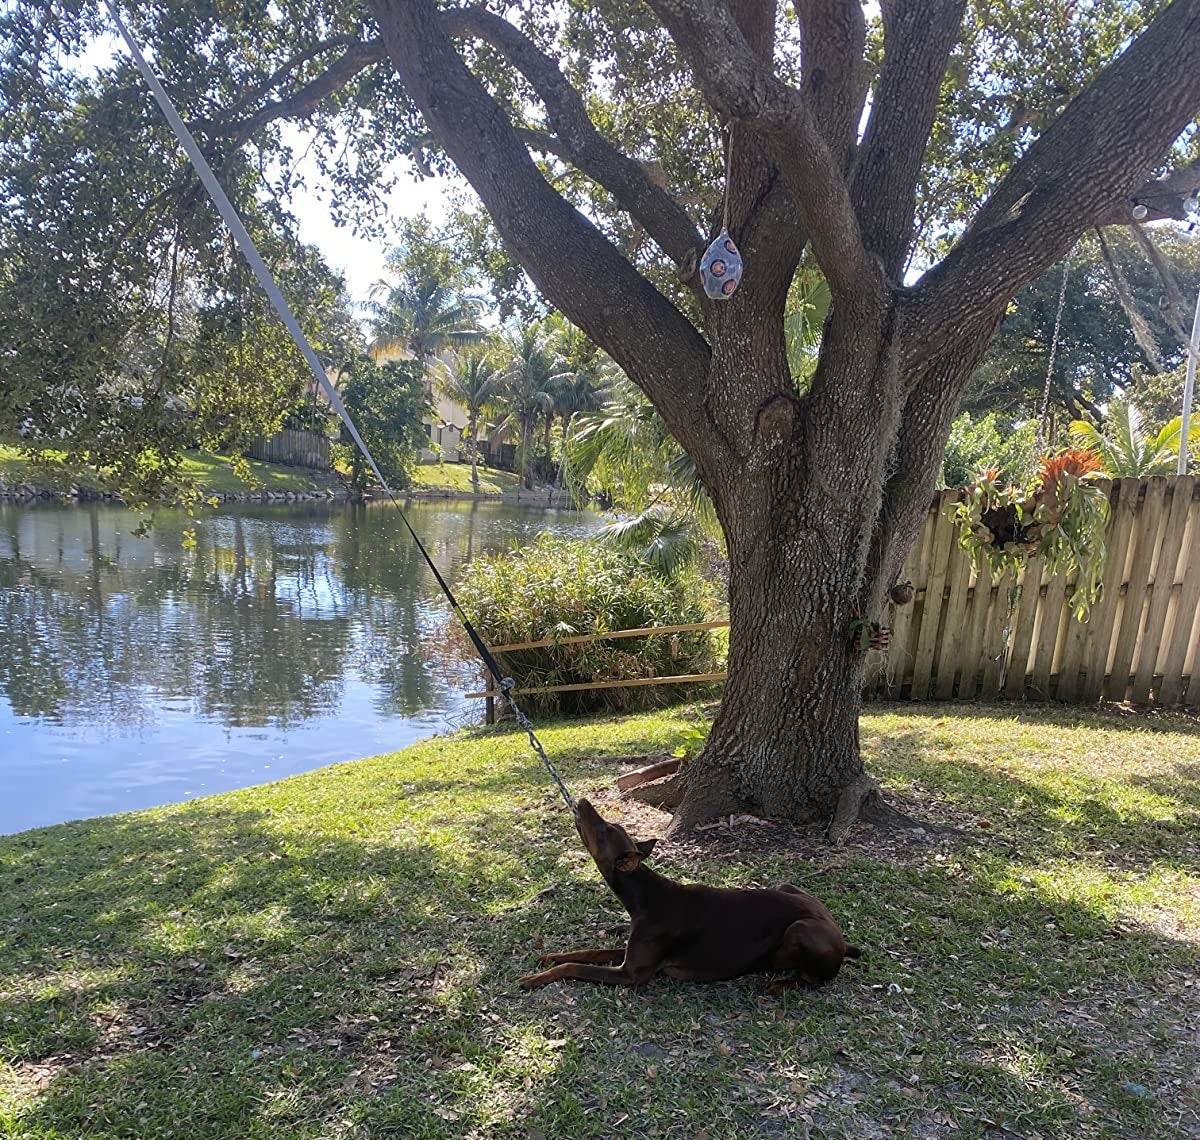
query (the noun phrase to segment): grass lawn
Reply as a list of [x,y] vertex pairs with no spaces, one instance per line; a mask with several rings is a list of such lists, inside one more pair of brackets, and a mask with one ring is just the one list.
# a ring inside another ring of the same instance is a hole
[[[419,491],[448,491],[460,493],[473,493],[475,489],[471,483],[471,469],[469,464],[447,463],[425,463],[416,467],[413,476],[413,489]],[[519,484],[519,477],[512,473],[479,465],[478,470],[479,483],[478,492],[484,494],[498,494],[516,490]]]
[[[1184,719],[953,706],[874,710],[862,727],[870,763],[899,801],[962,829],[927,836],[859,829],[842,850],[825,849],[807,831],[742,822],[690,844],[661,844],[654,861],[664,872],[733,885],[791,880],[821,895],[867,955],[824,990],[766,997],[761,978],[702,987],[656,979],[641,993],[563,984],[524,994],[513,983],[547,949],[603,944],[623,912],[605,890],[520,733],[485,729],[180,807],[57,827],[0,840],[0,1134],[10,1137],[363,1137],[558,1140],[581,1137],[731,1140],[791,1137],[1183,1138],[1200,1136],[1200,727]],[[608,798],[620,757],[673,746],[687,714],[672,712],[546,729],[544,739],[576,789]],[[661,816],[629,806],[641,833]]]
[[[248,486],[233,470],[227,457],[199,452],[186,452],[181,470],[184,476],[195,480],[211,492],[217,493],[254,491],[261,490],[285,492],[325,490],[339,485],[333,474],[249,460],[255,484]],[[48,480],[45,468],[35,468],[11,446],[0,444],[0,479],[9,484],[30,481],[39,486]],[[90,486],[95,484],[84,476],[82,481]],[[69,482],[64,471],[61,482]],[[48,477],[53,480],[53,468]]]
[[248,486],[233,470],[227,457],[198,452],[187,452],[184,457],[182,472],[212,492],[240,492],[255,490],[282,492],[322,491],[341,486],[333,473],[250,460],[249,464],[254,482]]

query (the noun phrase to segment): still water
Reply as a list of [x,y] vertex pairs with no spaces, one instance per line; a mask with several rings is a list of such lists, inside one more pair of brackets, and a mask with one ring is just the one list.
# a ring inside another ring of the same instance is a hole
[[[449,610],[390,506],[297,505],[233,508],[205,518],[193,549],[183,548],[184,517],[162,511],[147,539],[134,536],[138,517],[116,507],[0,507],[0,834],[73,819],[167,803],[266,781],[326,764],[399,748],[477,715],[479,702],[464,702],[462,693],[479,687],[479,669],[447,661],[439,633]],[[596,520],[580,513],[525,510],[491,503],[416,503],[408,515],[451,583],[473,556],[528,542],[541,531],[578,535],[596,527]]]

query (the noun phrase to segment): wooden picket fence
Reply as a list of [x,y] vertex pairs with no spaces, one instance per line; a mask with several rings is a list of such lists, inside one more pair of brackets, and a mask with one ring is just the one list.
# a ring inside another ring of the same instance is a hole
[[911,550],[904,574],[915,585],[915,600],[891,614],[892,639],[887,654],[871,653],[866,696],[895,700],[1026,698],[1088,704],[1103,699],[1200,708],[1200,489],[1194,476],[1115,480],[1108,487],[1111,507],[1101,594],[1085,623],[1074,619],[1066,600],[1073,584],[1065,575],[1048,576],[1037,559],[1017,577],[996,578],[961,548],[952,512],[959,493],[944,491],[933,503],[921,536]]
[[261,436],[255,439],[247,450],[248,457],[279,464],[327,471],[331,465],[330,441],[325,435],[312,431],[292,429],[284,429],[269,437]]

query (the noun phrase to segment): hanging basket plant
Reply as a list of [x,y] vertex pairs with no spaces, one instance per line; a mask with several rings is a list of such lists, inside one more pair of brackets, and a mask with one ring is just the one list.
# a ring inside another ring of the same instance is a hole
[[1069,601],[1078,620],[1084,620],[1098,593],[1105,555],[1104,537],[1109,511],[1107,494],[1095,481],[1101,466],[1096,456],[1087,450],[1070,449],[1042,459],[1039,474],[1031,485],[1021,489],[1005,482],[998,468],[985,469],[955,510],[963,547],[973,556],[982,555],[995,575],[1021,570],[1034,555],[1040,557],[1052,574],[1076,571],[1076,584]]

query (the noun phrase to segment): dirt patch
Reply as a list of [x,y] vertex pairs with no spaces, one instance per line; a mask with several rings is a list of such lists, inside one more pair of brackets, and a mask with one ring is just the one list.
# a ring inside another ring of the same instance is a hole
[[[742,814],[724,817],[664,843],[660,851],[682,859],[715,858],[751,862],[765,855],[791,856],[814,864],[833,866],[864,858],[903,864],[928,861],[932,852],[944,852],[961,843],[990,845],[993,839],[989,820],[951,809],[944,804],[909,801],[891,795],[890,803],[922,824],[913,828],[878,827],[867,822],[854,825],[841,848],[833,848],[827,840],[825,824],[801,825]],[[671,814],[622,796],[614,789],[606,789],[592,798],[605,816],[621,824],[637,838],[663,837],[671,821]],[[634,758],[634,765],[643,763],[643,757]]]

